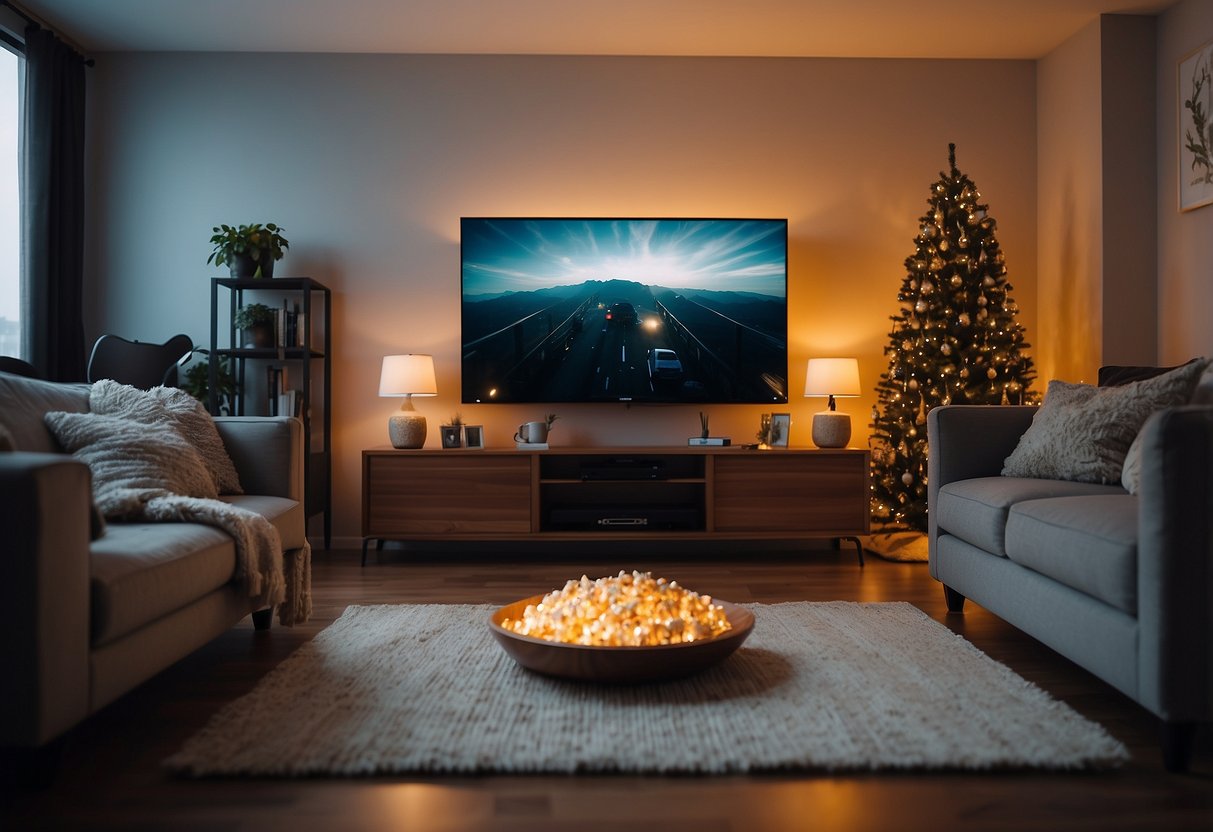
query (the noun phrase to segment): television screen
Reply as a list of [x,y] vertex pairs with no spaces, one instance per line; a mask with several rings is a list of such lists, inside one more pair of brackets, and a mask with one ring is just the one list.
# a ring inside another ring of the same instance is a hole
[[462,218],[461,223],[462,295],[462,401],[521,403],[612,401],[666,403],[770,403],[787,401],[787,221],[783,219],[636,219]]

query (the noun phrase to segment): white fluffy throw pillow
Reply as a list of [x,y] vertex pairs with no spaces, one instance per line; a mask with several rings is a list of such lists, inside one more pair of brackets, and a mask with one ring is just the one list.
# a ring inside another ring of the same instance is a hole
[[185,391],[177,388],[159,387],[146,391],[110,380],[102,380],[95,383],[90,390],[89,408],[93,413],[128,418],[145,424],[156,425],[171,424],[200,455],[219,494],[243,494],[238,475],[214,424],[213,418],[200,403]]
[[1005,461],[1002,474],[1006,476],[1057,479],[1110,484],[1120,482],[1126,454],[1145,421],[1157,409],[1186,403],[1208,361],[1193,361],[1163,375],[1117,387],[1098,388],[1088,385],[1050,380],[1044,402],[1013,452]]
[[175,494],[194,497],[215,498],[217,493],[209,472],[198,453],[170,426],[156,426],[126,419],[92,413],[48,412],[44,417],[46,424],[62,447],[86,463],[90,467],[95,503],[106,518],[119,518],[137,515],[145,502],[153,497]]

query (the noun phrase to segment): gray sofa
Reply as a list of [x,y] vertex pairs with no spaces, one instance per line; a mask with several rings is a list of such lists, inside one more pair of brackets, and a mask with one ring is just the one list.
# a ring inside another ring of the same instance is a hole
[[1005,462],[1032,421],[1036,407],[941,406],[928,413],[929,566],[931,575],[942,582],[949,611],[960,612],[967,597],[1101,678],[1161,718],[1163,758],[1168,770],[1186,769],[1196,725],[1213,717],[1213,406],[1189,405],[1164,409],[1150,417],[1143,429],[1141,479],[1136,496],[1116,485],[999,476]]
[[[0,520],[5,566],[0,588],[0,669],[0,747],[14,749],[43,747],[72,726],[253,613],[246,594],[235,582],[236,556],[232,537],[214,527],[190,523],[94,523],[90,535],[91,492],[89,467],[59,451],[41,416],[48,411],[88,412],[88,384],[52,384],[0,372],[0,430],[16,450],[0,454]],[[219,433],[236,468],[245,494],[220,498],[264,515],[277,529],[285,551],[305,546],[302,427],[295,418],[237,418],[216,419]],[[269,628],[270,609],[254,612],[257,629]]]

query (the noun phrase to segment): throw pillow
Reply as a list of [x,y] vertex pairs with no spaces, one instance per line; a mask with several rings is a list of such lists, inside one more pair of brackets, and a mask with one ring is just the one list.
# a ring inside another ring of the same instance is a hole
[[1131,494],[1137,495],[1140,483],[1144,426],[1139,431],[1130,446],[1126,454],[1123,466],[1121,481],[1122,486]]
[[[1167,367],[1106,366],[1099,369],[1099,383],[1100,387],[1125,384],[1133,381],[1155,377],[1177,368]],[[1140,430],[1126,453],[1122,472],[1121,484],[1131,494],[1137,494],[1140,480],[1142,436]],[[1213,363],[1208,363],[1205,370],[1198,379],[1190,401],[1191,404],[1213,404]],[[1193,361],[1208,361],[1205,359],[1193,359]]]
[[1186,403],[1208,361],[1198,360],[1156,377],[1116,387],[1099,388],[1055,380],[1049,382],[1044,402],[1013,452],[1005,461],[1002,475],[1009,476],[1069,480],[1100,483],[1115,483],[1121,480],[1126,453],[1146,419],[1157,409]]
[[0,452],[12,452],[15,448],[11,434],[5,426],[0,423]]
[[194,497],[215,498],[217,493],[209,473],[199,454],[170,426],[159,427],[131,420],[92,413],[49,412],[45,416],[46,424],[63,447],[88,465],[91,471],[94,498],[103,515],[108,518],[121,518],[136,515],[144,503],[153,497],[175,494]]
[[244,494],[236,469],[216,428],[213,418],[203,405],[187,392],[178,388],[157,387],[148,392],[161,402],[173,419],[178,430],[187,441],[199,452],[214,480],[218,494]]
[[1198,380],[1197,384],[1192,396],[1190,403],[1204,405],[1213,404],[1213,362],[1211,362]]
[[183,390],[176,388],[157,387],[146,391],[111,380],[100,380],[93,385],[89,399],[90,410],[95,413],[131,419],[149,425],[171,425],[200,455],[215,485],[217,492],[223,494],[242,494],[243,490],[236,471],[210,415],[199,402]]

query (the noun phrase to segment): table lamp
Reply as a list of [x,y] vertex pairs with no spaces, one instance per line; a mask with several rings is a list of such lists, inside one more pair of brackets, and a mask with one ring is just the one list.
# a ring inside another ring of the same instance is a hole
[[393,447],[400,449],[418,449],[423,447],[426,439],[427,428],[425,416],[415,411],[411,400],[413,396],[437,396],[435,369],[432,356],[421,354],[385,355],[382,364],[379,392],[380,397],[403,397],[403,402],[399,411],[389,418],[389,436]]
[[818,448],[845,448],[851,438],[851,423],[849,414],[836,412],[835,397],[857,397],[861,392],[857,360],[853,358],[823,358],[808,360],[804,396],[828,396],[828,409],[813,415],[812,440]]

